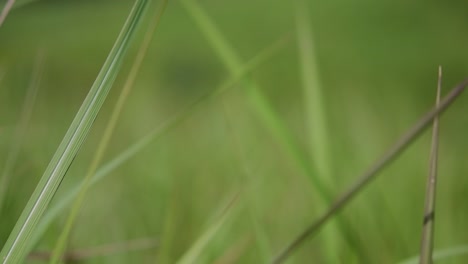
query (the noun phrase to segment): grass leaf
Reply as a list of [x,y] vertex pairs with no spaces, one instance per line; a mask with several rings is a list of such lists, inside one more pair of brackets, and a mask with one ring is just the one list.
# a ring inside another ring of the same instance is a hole
[[22,261],[27,253],[25,250],[28,240],[51,200],[84,141],[115,79],[123,59],[123,57],[136,30],[136,27],[148,2],[147,0],[137,0],[121,32],[99,74],[73,121],[60,145],[27,204],[9,237],[4,247],[0,253],[0,259],[5,263],[18,263]]
[[224,208],[219,218],[213,223],[210,226],[196,241],[188,251],[182,256],[180,260],[175,263],[180,264],[186,264],[197,263],[197,259],[201,254],[203,250],[207,245],[214,237],[226,221],[227,221],[233,210],[239,197],[239,194],[236,194],[228,203]]
[[[246,78],[242,84],[246,88],[246,92],[253,108],[258,117],[265,125],[273,136],[282,146],[287,152],[292,159],[307,176],[312,182],[323,201],[330,201],[331,197],[330,193],[321,179],[317,177],[317,171],[311,164],[308,157],[284,123],[280,119],[278,115],[265,97],[261,92],[257,84],[250,78]],[[209,17],[199,5],[195,1],[189,0],[182,0],[181,2],[200,30],[213,47],[215,51],[232,75],[236,74],[239,70],[242,61],[224,38],[221,33],[216,27]]]

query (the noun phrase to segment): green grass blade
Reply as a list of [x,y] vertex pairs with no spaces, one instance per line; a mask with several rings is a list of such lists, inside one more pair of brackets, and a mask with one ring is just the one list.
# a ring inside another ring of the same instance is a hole
[[[422,236],[421,240],[420,259],[421,264],[432,264],[432,257],[434,234],[435,201],[437,180],[437,167],[439,136],[439,116],[435,116],[433,123],[433,129],[430,159],[430,167],[427,182],[425,206],[424,212]],[[439,73],[436,100],[436,107],[438,107],[440,103],[440,99],[442,75],[442,70],[439,66]]]
[[213,223],[210,226],[196,241],[190,249],[182,256],[180,260],[175,263],[179,264],[186,264],[197,263],[197,260],[202,253],[203,250],[214,237],[224,224],[229,218],[232,214],[240,194],[236,194],[228,203],[224,208],[219,218]]
[[255,242],[258,248],[258,253],[261,257],[261,263],[267,263],[272,253],[270,242],[265,229],[263,225],[260,224],[259,217],[259,213],[255,205],[256,201],[255,196],[256,194],[253,190],[254,188],[252,179],[256,176],[248,166],[246,160],[246,158],[243,154],[241,147],[242,146],[240,136],[236,133],[235,128],[236,128],[232,123],[226,104],[224,104],[224,114],[226,121],[227,129],[231,138],[230,143],[232,149],[235,154],[238,165],[241,169],[241,176],[244,176],[240,180],[242,185],[246,187],[244,198],[246,208],[249,216],[253,231],[253,235],[255,238]]
[[[303,94],[306,116],[309,151],[317,168],[318,175],[323,183],[329,188],[333,187],[335,181],[333,177],[332,162],[330,155],[331,145],[331,141],[329,137],[331,133],[328,128],[325,97],[324,91],[321,84],[314,49],[314,45],[313,32],[311,26],[311,20],[309,16],[309,8],[305,0],[296,0],[296,13],[297,44],[298,46],[303,90]],[[361,249],[365,248],[359,240],[354,237],[350,224],[344,218],[340,217],[333,222],[325,235],[326,251],[328,258],[331,262],[340,262],[340,256],[335,252],[343,250],[338,247],[337,238],[342,237],[355,254],[359,256],[361,262],[369,262],[368,258]],[[325,204],[322,209],[324,210],[329,204]]]
[[16,163],[27,128],[31,118],[43,73],[44,67],[44,53],[40,51],[37,56],[31,80],[24,103],[19,123],[18,123],[12,144],[11,150],[10,150],[2,172],[0,178],[0,217],[2,213],[3,204],[7,190],[8,190],[9,182],[12,176]]
[[[466,255],[468,255],[468,245],[460,245],[462,246],[453,247],[445,249],[437,250],[434,252],[433,257],[434,262],[437,262],[451,258],[458,257]],[[397,263],[399,264],[418,264],[419,262],[419,256],[415,256],[413,257]]]
[[441,102],[439,106],[434,108],[424,116],[405,134],[378,160],[353,183],[332,205],[323,215],[298,236],[274,258],[273,263],[277,264],[282,263],[310,237],[315,234],[334,216],[345,206],[377,176],[380,171],[381,171],[393,161],[417,139],[425,130],[436,116],[442,114],[461,94],[465,89],[468,84],[468,79],[466,79],[452,90]]
[[25,250],[28,240],[59,186],[63,178],[78,152],[86,137],[115,79],[130,41],[134,34],[137,25],[142,16],[142,12],[148,1],[146,0],[137,0],[133,9],[99,74],[60,145],[21,215],[0,254],[0,258],[3,263],[18,263],[22,261],[27,253]]
[[[231,88],[236,84],[247,74],[258,67],[259,65],[267,60],[277,52],[283,46],[283,42],[278,42],[266,49],[251,60],[246,65],[242,67],[242,71],[230,78],[217,88],[208,92],[196,100],[182,111],[176,114],[172,117],[135,143],[109,162],[104,165],[98,170],[91,180],[90,185],[93,185],[103,179],[116,169],[121,165],[136,155],[151,143],[157,140],[167,132],[176,126],[195,111],[196,111],[198,106],[212,98]],[[82,184],[65,193],[67,194],[49,209],[41,220],[36,230],[32,235],[28,243],[28,252],[36,245],[41,237],[55,218],[63,212],[67,207],[77,196],[83,184]]]
[[[329,157],[330,142],[328,136],[329,134],[326,115],[324,94],[321,86],[314,48],[315,48],[312,33],[311,22],[309,16],[308,6],[305,0],[296,0],[296,10],[295,14],[296,20],[297,42],[301,73],[305,111],[308,140],[308,148],[311,155],[316,164],[318,175],[329,188],[333,185],[330,156]],[[335,253],[340,251],[337,240],[340,236],[338,223],[334,221],[332,228],[328,229],[324,237],[324,248],[328,260],[335,263],[339,263],[340,255]],[[343,232],[342,236],[346,237],[349,244],[352,248],[355,244],[345,235],[351,232]],[[326,205],[322,205],[323,210]]]
[[296,21],[299,55],[301,70],[301,74],[304,92],[303,92],[307,118],[306,123],[308,128],[309,142],[309,148],[316,164],[319,175],[328,185],[332,184],[330,177],[332,176],[330,156],[330,144],[325,105],[325,98],[321,85],[314,50],[314,44],[308,11],[308,7],[305,0],[297,0],[296,11]]
[[124,105],[134,85],[137,76],[150,45],[152,39],[167,4],[167,0],[163,0],[161,3],[162,6],[158,9],[151,21],[138,52],[129,74],[114,108],[111,116],[107,124],[103,135],[98,146],[81,188],[68,216],[66,223],[57,242],[53,252],[51,263],[58,263],[61,259],[61,257],[65,250],[67,242],[76,218],[82,205],[93,176],[101,163],[116,126],[121,114]]
[[0,27],[2,26],[6,18],[11,10],[15,4],[15,1],[17,0],[8,0],[5,4],[0,14]]
[[[264,123],[271,133],[287,152],[292,159],[309,178],[312,182],[323,201],[330,201],[331,196],[324,183],[317,176],[317,171],[311,164],[308,157],[290,132],[280,119],[268,101],[262,93],[255,82],[248,77],[243,83],[247,90],[247,94],[253,108],[260,120]],[[213,47],[216,52],[231,74],[236,74],[239,70],[242,61],[239,57],[229,45],[215,25],[201,7],[195,1],[189,0],[182,0],[181,2],[200,30]]]
[[29,4],[33,3],[39,0],[16,0],[12,8],[13,10],[27,5],[28,4]]

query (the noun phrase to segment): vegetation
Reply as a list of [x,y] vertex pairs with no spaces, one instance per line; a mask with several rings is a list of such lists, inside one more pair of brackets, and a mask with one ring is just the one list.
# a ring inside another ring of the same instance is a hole
[[[0,2],[0,136],[0,262],[5,263],[259,263],[416,263],[421,250],[423,263],[450,263],[464,263],[468,260],[467,237],[468,210],[464,202],[468,187],[466,156],[468,123],[465,113],[468,96],[461,94],[466,84],[468,64],[466,60],[466,4],[459,2],[416,3],[387,1],[254,1],[141,0],[129,1],[8,1]],[[440,103],[434,107],[439,64],[444,68]],[[443,111],[433,137],[425,132]],[[423,230],[423,218],[435,211],[435,219]],[[429,154],[439,157],[428,172]],[[437,173],[437,188],[430,184]]]

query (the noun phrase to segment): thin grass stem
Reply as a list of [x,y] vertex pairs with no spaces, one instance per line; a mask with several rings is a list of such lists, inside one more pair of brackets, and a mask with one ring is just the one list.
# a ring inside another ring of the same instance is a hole
[[393,161],[417,139],[437,115],[442,114],[459,96],[465,89],[468,84],[468,79],[466,79],[452,90],[440,103],[439,107],[434,108],[425,115],[406,133],[377,161],[365,172],[332,204],[328,210],[303,232],[298,236],[284,249],[273,259],[272,263],[282,263],[309,238],[313,235],[345,206],[372,180],[375,179],[379,172]]
[[[434,262],[445,260],[450,258],[454,258],[468,255],[468,245],[460,245],[454,247],[443,249],[435,250],[433,254],[433,258]],[[419,262],[419,256],[415,256],[408,259],[398,262],[398,264],[418,264]]]
[[[423,223],[423,228],[421,241],[420,258],[420,264],[432,264],[432,256],[434,236],[435,199],[436,195],[437,179],[438,156],[439,136],[439,115],[435,115],[433,122],[433,130],[431,147],[430,158],[430,165],[427,181],[425,205]],[[438,107],[440,103],[441,86],[442,78],[442,69],[439,65],[437,90],[436,97],[436,107]]]
[[230,199],[228,203],[224,206],[220,215],[210,226],[194,243],[191,247],[176,263],[179,264],[186,264],[197,263],[198,259],[207,245],[214,237],[224,224],[229,218],[231,216],[240,197],[240,193],[237,193]]

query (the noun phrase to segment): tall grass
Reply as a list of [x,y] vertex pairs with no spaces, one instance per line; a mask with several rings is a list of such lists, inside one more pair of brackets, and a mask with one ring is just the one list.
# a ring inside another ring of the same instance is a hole
[[176,263],[179,264],[185,264],[198,263],[200,256],[205,249],[209,243],[219,231],[223,225],[231,216],[239,198],[239,193],[233,196],[223,209],[217,218],[206,230],[193,244]]
[[[196,0],[183,0],[179,1],[208,41],[210,46],[230,75],[221,85],[204,93],[187,106],[178,108],[176,113],[169,115],[149,133],[118,154],[109,162],[101,165],[120,119],[120,115],[141,70],[141,65],[149,48],[152,36],[168,0],[161,0],[139,50],[99,143],[94,151],[92,159],[82,182],[73,185],[48,206],[85,140],[118,72],[124,56],[138,24],[143,18],[146,9],[150,9],[150,0],[135,0],[134,6],[113,48],[68,131],[30,199],[0,254],[1,263],[21,263],[29,252],[34,248],[54,221],[71,209],[53,251],[39,251],[39,256],[54,263],[80,261],[101,262],[97,257],[143,248],[154,249],[156,262],[199,263],[243,263],[248,261],[266,263],[273,257],[274,249],[286,242],[274,237],[279,228],[283,233],[295,227],[283,222],[279,226],[276,221],[286,215],[277,214],[276,203],[270,209],[273,214],[263,217],[259,204],[268,197],[278,196],[285,207],[289,206],[287,216],[291,222],[298,222],[311,208],[296,214],[297,198],[304,194],[293,194],[290,201],[287,192],[263,193],[250,181],[259,175],[250,170],[249,163],[243,156],[249,138],[241,138],[241,130],[231,124],[226,105],[224,114],[228,135],[224,135],[228,145],[228,150],[238,161],[228,160],[230,168],[238,166],[237,173],[245,174],[241,199],[235,195],[209,220],[200,235],[193,240],[190,232],[177,235],[180,228],[178,214],[171,212],[178,207],[177,201],[170,198],[162,202],[168,215],[156,214],[156,221],[166,218],[163,228],[155,225],[155,219],[144,219],[150,228],[163,234],[157,249],[155,239],[119,243],[66,251],[78,215],[88,190],[151,145],[156,143],[194,113],[202,105],[212,99],[224,100],[220,95],[237,85],[244,89],[247,104],[265,128],[266,133],[276,141],[289,159],[306,176],[320,201],[313,201],[314,209],[325,212],[280,252],[272,262],[281,263],[289,260],[296,264],[293,254],[326,225],[333,227],[324,234],[325,244],[320,242],[311,247],[306,261],[315,261],[314,254],[324,255],[324,262],[370,263],[365,254],[374,250],[373,240],[362,244],[357,239],[361,234],[352,229],[349,221],[359,218],[343,218],[339,213],[378,176],[380,172],[401,154],[433,123],[435,128],[431,161],[435,161],[439,115],[449,107],[468,85],[468,80],[459,85],[440,102],[440,78],[437,105],[421,119],[393,146],[333,202],[333,192],[339,175],[335,175],[342,157],[331,157],[331,148],[338,133],[329,129],[328,96],[332,96],[320,83],[320,73],[314,48],[315,41],[305,0],[297,0],[294,15],[300,76],[302,83],[301,102],[304,108],[305,146],[295,137],[293,131],[280,117],[277,110],[250,73],[284,47],[284,39],[268,48],[246,63],[225,38],[223,33]],[[425,219],[430,219],[424,224],[420,255],[400,262],[404,264],[422,263],[459,257],[467,254],[468,248],[464,245],[441,250],[433,250],[433,216],[435,196],[435,180],[436,162],[431,162],[426,198]],[[0,179],[0,214],[13,169],[18,162],[18,155],[30,117],[38,83],[37,78],[33,77],[20,120]],[[220,183],[211,179],[202,186],[193,187],[194,194],[213,191],[225,198],[225,186],[211,186]],[[0,14],[0,31],[9,11],[35,0],[8,0],[9,7]],[[171,197],[182,195],[191,203],[186,207],[198,208],[197,200],[174,188]],[[150,214],[154,208],[152,203],[132,205],[132,209],[142,207],[142,215]],[[201,229],[188,216],[185,220],[189,230]],[[382,201],[372,202],[370,206],[388,212]],[[289,162],[273,164],[274,168],[289,169]],[[340,241],[345,240],[352,253],[343,252]],[[129,223],[130,229],[122,232],[130,234],[139,228],[133,223]],[[395,230],[383,225],[384,235]],[[183,245],[189,239],[193,243],[172,249],[175,244]],[[271,163],[276,152],[264,159]],[[171,34],[179,36],[178,31],[171,29]],[[184,145],[189,141],[185,138],[179,141]],[[183,166],[182,161],[171,166]],[[177,256],[168,256],[177,250]],[[0,67],[0,83],[3,73]],[[278,184],[274,179],[268,183]],[[206,155],[207,163],[211,157]],[[166,177],[180,176],[171,174]],[[399,236],[395,234],[389,240]]]
[[0,259],[5,263],[18,263],[22,261],[27,253],[25,250],[30,237],[51,200],[84,141],[115,79],[123,59],[123,57],[136,30],[138,22],[142,19],[148,0],[137,0],[133,8],[96,80],[68,130],[62,142],[59,146],[55,154],[22,213],[8,239],[0,253]]
[[[242,79],[247,74],[269,59],[279,51],[283,46],[283,42],[277,42],[270,46],[246,63],[238,74],[229,78],[216,88],[211,90],[197,99],[191,104],[167,119],[164,123],[158,125],[149,133],[123,151],[118,155],[98,169],[93,176],[88,184],[91,187],[108,176],[130,159],[134,157],[146,147],[159,139],[178,125],[195,111],[204,103],[230,89]],[[64,210],[76,199],[80,192],[84,187],[84,183],[67,191],[65,196],[61,197],[47,211],[29,240],[27,246],[29,251],[34,247],[51,224],[59,215],[63,214]]]
[[52,258],[51,263],[58,263],[65,250],[67,242],[76,218],[84,200],[87,191],[91,182],[91,180],[103,159],[106,150],[112,137],[114,131],[125,103],[135,83],[137,75],[140,70],[143,61],[146,55],[152,39],[167,4],[167,0],[164,0],[156,10],[148,28],[126,81],[122,89],[119,97],[115,105],[111,116],[107,124],[101,140],[97,148],[87,173],[84,179],[82,187],[72,207],[64,228],[56,244]]
[[[278,116],[275,110],[262,93],[258,84],[252,78],[248,77],[243,80],[242,84],[244,87],[250,103],[255,113],[264,124],[268,130],[287,152],[292,159],[309,178],[313,183],[314,186],[322,199],[328,202],[329,192],[326,187],[317,174],[316,168],[311,165],[308,158],[292,134],[287,127]],[[196,1],[190,0],[182,0],[181,3],[193,19],[195,23],[206,38],[231,75],[235,75],[238,73],[242,64],[240,58],[224,38],[223,35],[211,19],[199,5]]]
[[441,100],[440,104],[425,115],[394,144],[389,150],[366,171],[359,177],[355,181],[347,190],[343,192],[324,214],[323,214],[312,224],[308,227],[275,257],[272,263],[283,263],[290,255],[307,241],[307,239],[314,235],[350,202],[358,194],[387,166],[392,162],[416,140],[425,130],[431,123],[435,117],[443,113],[462,93],[468,84],[468,79],[459,84],[445,97]]

